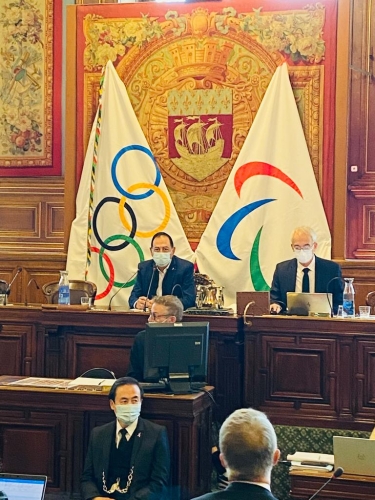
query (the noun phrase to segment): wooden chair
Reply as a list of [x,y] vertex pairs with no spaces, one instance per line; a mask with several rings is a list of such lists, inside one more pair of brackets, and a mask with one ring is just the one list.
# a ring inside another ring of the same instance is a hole
[[[92,305],[94,302],[97,289],[95,284],[89,281],[77,280],[69,280],[70,296],[70,305],[79,305],[81,302],[81,297],[87,297],[92,298]],[[49,304],[58,304],[58,293],[59,281],[48,283],[42,286],[42,290],[44,295],[46,299]]]
[[366,305],[370,306],[371,307],[370,312],[370,314],[373,314],[374,309],[375,305],[375,291],[371,291],[373,292],[369,292],[366,297]]

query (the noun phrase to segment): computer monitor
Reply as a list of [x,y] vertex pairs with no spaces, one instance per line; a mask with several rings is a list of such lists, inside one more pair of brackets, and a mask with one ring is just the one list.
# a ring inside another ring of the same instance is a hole
[[192,392],[191,383],[195,381],[205,381],[207,377],[207,371],[209,336],[209,322],[185,322],[183,323],[146,323],[146,328],[144,356],[144,381],[151,381],[165,380],[170,391],[176,394]]

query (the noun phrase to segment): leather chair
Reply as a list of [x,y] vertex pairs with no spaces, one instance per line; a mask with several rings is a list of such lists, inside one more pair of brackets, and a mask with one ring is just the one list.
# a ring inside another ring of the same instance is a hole
[[371,291],[373,292],[369,292],[366,297],[366,305],[370,306],[371,307],[370,312],[370,314],[372,314],[374,313],[375,301],[375,291]]
[[104,368],[93,368],[86,371],[82,374],[81,373],[80,377],[92,378],[107,379],[116,379],[116,377],[114,373],[108,369]]
[[[96,296],[97,288],[95,284],[89,281],[79,280],[69,280],[70,294],[70,305],[79,305],[81,302],[81,297],[88,297],[92,299],[92,303],[93,305]],[[58,304],[58,295],[59,281],[48,283],[42,286],[42,290],[45,297],[46,297],[47,303],[52,304]]]

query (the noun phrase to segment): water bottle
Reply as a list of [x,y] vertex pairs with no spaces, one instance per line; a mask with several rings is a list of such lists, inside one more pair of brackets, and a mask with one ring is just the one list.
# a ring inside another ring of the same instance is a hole
[[355,317],[355,304],[354,297],[355,293],[353,284],[354,278],[346,278],[344,279],[345,283],[345,286],[343,296],[343,308],[344,316],[349,317]]
[[61,305],[70,305],[70,291],[69,286],[68,271],[60,271],[60,276],[58,294],[58,304]]

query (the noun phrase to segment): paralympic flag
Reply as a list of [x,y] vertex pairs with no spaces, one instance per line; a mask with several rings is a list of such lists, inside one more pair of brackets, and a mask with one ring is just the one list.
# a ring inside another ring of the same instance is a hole
[[200,272],[207,274],[219,285],[224,286],[225,306],[235,304],[236,291],[269,291],[276,264],[281,261],[293,258],[290,242],[293,229],[299,226],[311,226],[317,234],[318,240],[317,254],[324,258],[330,258],[331,248],[331,237],[304,135],[295,99],[289,79],[287,63],[283,63],[274,74],[243,146],[196,250],[197,261]]
[[87,151],[76,201],[76,217],[72,224],[68,252],[67,267],[70,279],[84,279],[94,282],[97,286],[96,303],[100,306],[107,305],[118,289],[123,288],[115,297],[110,305],[125,305],[135,280],[138,262],[151,258],[149,250],[152,236],[158,231],[165,231],[173,238],[178,256],[194,262],[194,256],[179,219],[157,164],[137,119],[125,88],[112,63],[108,61],[101,85],[101,93],[96,119],[93,126]]

